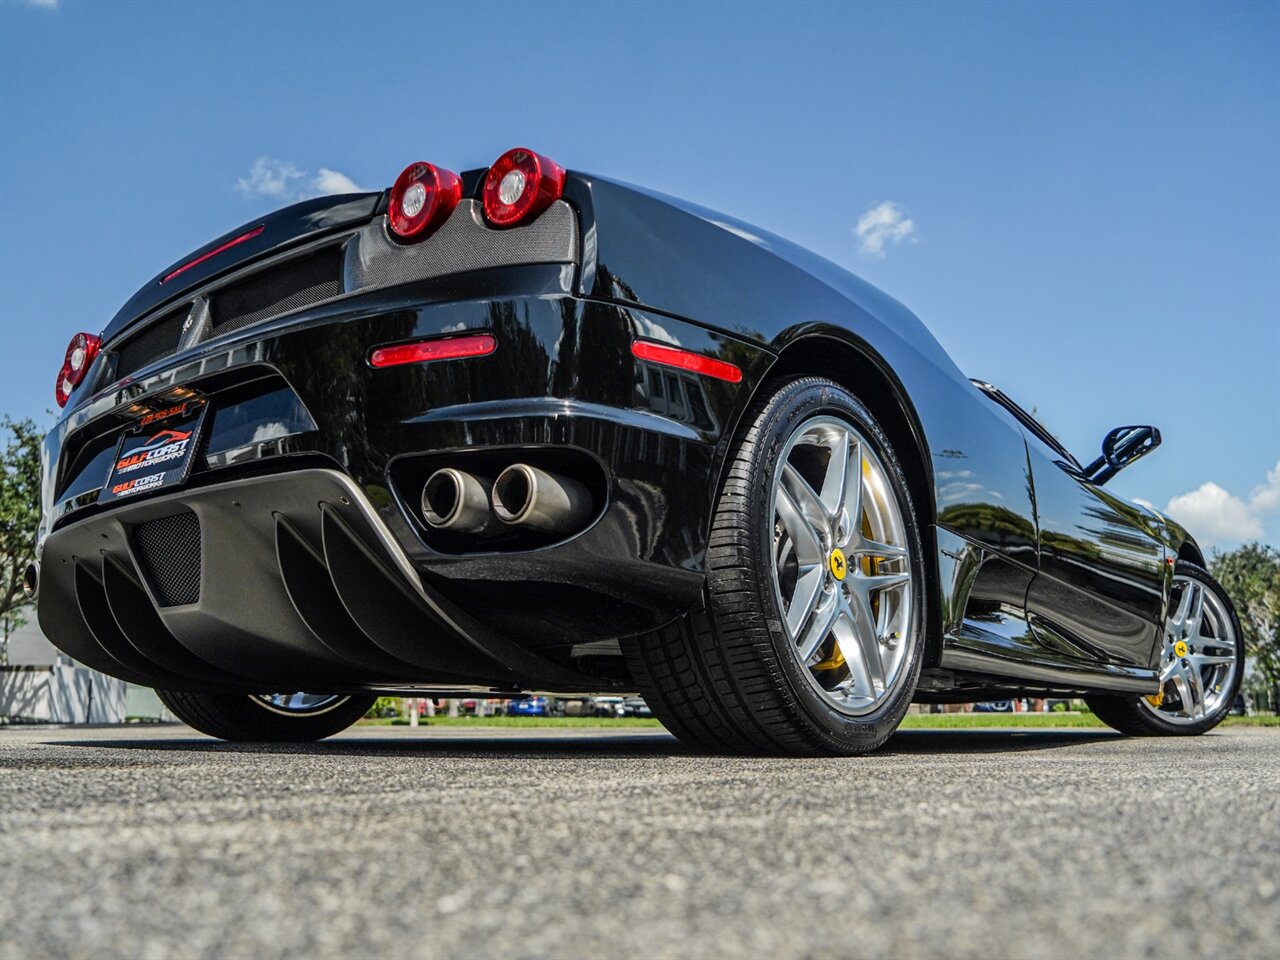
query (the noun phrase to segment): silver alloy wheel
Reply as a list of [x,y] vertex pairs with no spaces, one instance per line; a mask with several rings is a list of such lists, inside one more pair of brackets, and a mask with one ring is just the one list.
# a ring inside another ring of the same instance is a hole
[[1163,720],[1175,724],[1197,723],[1221,710],[1239,669],[1236,633],[1232,619],[1221,598],[1198,579],[1175,575],[1169,615],[1165,623],[1160,675],[1161,691],[1153,697],[1140,697],[1141,705]]
[[312,694],[301,692],[252,695],[253,699],[274,712],[292,716],[313,715],[322,714],[346,702],[350,697],[333,694]]
[[910,542],[892,477],[870,444],[852,425],[836,417],[820,416],[802,423],[790,437],[775,469],[770,501],[773,505],[772,579],[790,645],[812,686],[839,711],[855,716],[870,713],[895,691],[906,673],[911,633],[913,591]]

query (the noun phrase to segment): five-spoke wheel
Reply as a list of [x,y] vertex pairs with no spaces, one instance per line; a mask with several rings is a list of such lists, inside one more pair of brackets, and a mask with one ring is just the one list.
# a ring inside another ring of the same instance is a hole
[[1165,624],[1160,671],[1161,691],[1155,695],[1142,698],[1141,703],[1162,720],[1177,724],[1194,724],[1230,705],[1226,695],[1235,691],[1235,675],[1240,666],[1237,651],[1239,636],[1232,616],[1223,597],[1198,579],[1183,573],[1175,578],[1170,606],[1172,611]]
[[870,442],[849,422],[830,415],[808,420],[795,429],[779,459],[773,483],[774,529],[772,580],[793,651],[814,687],[840,711],[853,715],[865,714],[893,690],[901,678],[906,646],[902,641],[911,621],[912,597],[911,555],[902,511],[893,492],[892,479]]
[[1167,735],[1203,733],[1217,724],[1227,714],[1237,694],[1243,673],[1243,635],[1235,610],[1222,587],[1205,571],[1192,563],[1178,562],[1173,580],[1158,665],[1160,689],[1147,696],[1093,695],[1085,698],[1097,716],[1115,729],[1133,735]]
[[857,754],[876,748],[894,731],[909,705],[921,667],[923,646],[923,551],[906,475],[887,434],[864,404],[831,380],[809,377],[774,385],[744,417],[713,516],[704,603],[663,631],[624,642],[631,672],[656,716],[685,742],[713,750],[807,754]]

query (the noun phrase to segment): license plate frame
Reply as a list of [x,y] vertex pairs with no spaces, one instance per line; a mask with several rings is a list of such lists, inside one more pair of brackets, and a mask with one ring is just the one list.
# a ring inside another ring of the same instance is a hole
[[162,418],[140,424],[120,438],[108,477],[98,496],[98,503],[107,503],[124,499],[132,499],[181,486],[188,480],[197,453],[210,406],[204,400],[190,400]]

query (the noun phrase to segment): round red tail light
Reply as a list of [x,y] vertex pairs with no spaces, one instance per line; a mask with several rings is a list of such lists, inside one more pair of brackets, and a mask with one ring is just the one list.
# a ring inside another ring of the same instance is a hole
[[77,333],[69,343],[63,363],[59,373],[55,391],[55,396],[59,407],[65,406],[73,389],[82,382],[100,349],[101,341],[98,336],[85,333]]
[[402,240],[422,239],[446,220],[460,201],[462,194],[461,179],[451,171],[422,162],[409,165],[400,175],[392,188],[388,210],[389,226],[393,235]]
[[505,153],[491,166],[483,184],[482,195],[484,212],[491,225],[502,228],[513,226],[536,216],[564,194],[565,170],[547,157],[524,148],[515,148]]

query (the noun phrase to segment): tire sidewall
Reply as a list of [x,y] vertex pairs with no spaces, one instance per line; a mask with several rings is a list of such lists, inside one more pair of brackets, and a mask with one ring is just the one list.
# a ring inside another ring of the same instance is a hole
[[[781,385],[757,422],[760,432],[752,487],[758,499],[753,512],[757,528],[755,551],[761,562],[758,572],[758,595],[773,652],[799,714],[822,739],[848,749],[865,750],[869,744],[879,744],[895,730],[912,701],[923,658],[926,601],[922,538],[902,468],[885,434],[869,411],[852,394],[833,382],[811,377]],[[912,620],[906,641],[910,645],[896,691],[869,713],[855,717],[841,712],[817,691],[791,647],[773,582],[773,481],[779,460],[796,428],[817,416],[831,416],[845,421],[867,440],[893,479],[893,492],[911,543],[911,567],[913,591]]]
[[376,700],[376,695],[354,694],[321,711],[293,714],[270,707],[252,695],[156,690],[162,701],[178,719],[201,732],[223,740],[247,742],[308,742],[326,738],[346,729],[363,716]]

